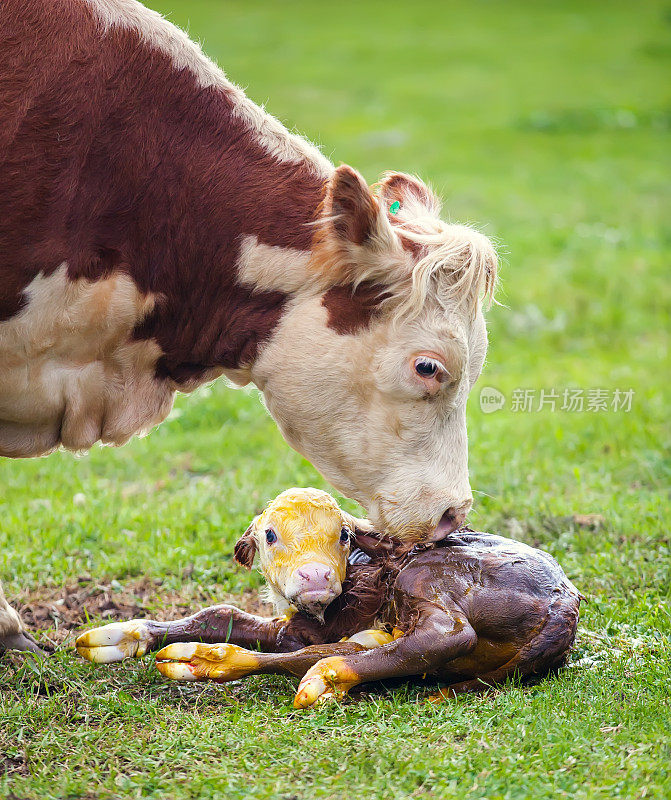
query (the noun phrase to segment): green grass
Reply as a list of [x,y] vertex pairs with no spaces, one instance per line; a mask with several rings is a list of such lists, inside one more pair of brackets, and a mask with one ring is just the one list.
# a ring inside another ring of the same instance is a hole
[[[414,684],[377,688],[355,701],[298,714],[291,709],[292,684],[286,679],[260,677],[226,687],[168,685],[147,662],[95,668],[76,659],[66,647],[41,667],[22,657],[0,663],[0,795],[21,798],[109,797],[202,798],[272,797],[469,798],[663,798],[671,796],[671,603],[669,413],[662,393],[669,380],[670,257],[671,6],[666,2],[428,2],[254,3],[163,0],[151,3],[197,37],[234,80],[285,122],[321,143],[326,154],[359,167],[371,182],[388,167],[420,173],[444,195],[446,215],[480,224],[503,243],[502,306],[490,312],[490,361],[469,404],[471,476],[477,500],[471,522],[478,528],[516,536],[551,551],[587,597],[572,668],[533,687],[510,686],[492,696],[463,698],[434,708],[421,700],[426,690]],[[233,568],[231,546],[253,513],[271,496],[290,485],[326,485],[309,464],[288,449],[253,393],[218,386],[178,402],[175,417],[148,437],[119,450],[97,449],[83,459],[60,453],[43,460],[0,463],[0,573],[9,596],[89,574],[95,581],[131,585],[140,575],[162,581],[162,588],[223,598],[259,586],[258,577]],[[635,389],[631,412],[514,412],[510,405],[514,388]],[[485,416],[478,407],[481,386],[495,386],[507,396],[506,408]],[[597,530],[578,525],[572,517],[589,512],[604,516]]]

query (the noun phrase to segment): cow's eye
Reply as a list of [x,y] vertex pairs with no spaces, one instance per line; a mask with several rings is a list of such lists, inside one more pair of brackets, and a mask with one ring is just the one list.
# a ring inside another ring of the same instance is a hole
[[435,377],[440,370],[440,366],[439,363],[430,358],[424,356],[415,359],[414,366],[416,373],[423,378],[430,378]]
[[265,530],[265,537],[267,544],[271,545],[276,542],[278,537],[274,530],[270,528]]
[[348,544],[350,540],[350,532],[348,528],[342,527],[340,535],[340,544],[344,545]]

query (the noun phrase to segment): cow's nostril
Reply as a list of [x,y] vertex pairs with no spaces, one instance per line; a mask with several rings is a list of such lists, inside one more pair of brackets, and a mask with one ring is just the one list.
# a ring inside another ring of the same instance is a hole
[[458,529],[463,523],[470,506],[469,502],[457,507],[450,507],[444,512],[431,538],[438,539],[448,535]]
[[450,532],[457,527],[457,516],[454,509],[450,508],[443,514],[439,523],[439,526],[444,529],[450,528]]

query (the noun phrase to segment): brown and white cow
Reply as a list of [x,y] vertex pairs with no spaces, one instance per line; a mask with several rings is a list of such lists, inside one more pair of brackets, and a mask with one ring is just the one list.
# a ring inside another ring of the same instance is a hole
[[[437,200],[420,180],[389,172],[373,191],[350,166],[334,167],[319,151],[248,100],[183,32],[134,0],[4,0],[0,5],[0,456],[40,456],[60,447],[80,452],[100,441],[118,446],[166,418],[176,391],[186,392],[223,374],[239,386],[254,382],[288,442],[311,461],[336,488],[364,505],[375,525],[402,539],[426,539],[448,533],[462,522],[472,503],[467,471],[466,398],[483,365],[487,339],[480,301],[493,290],[497,259],[488,238],[468,227],[441,222]],[[0,607],[0,642],[17,628]]]

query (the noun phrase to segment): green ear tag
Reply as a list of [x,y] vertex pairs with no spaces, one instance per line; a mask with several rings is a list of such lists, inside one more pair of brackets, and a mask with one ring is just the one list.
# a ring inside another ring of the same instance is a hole
[[400,203],[399,201],[395,201],[390,205],[389,209],[389,213],[393,215],[397,214],[400,208]]

